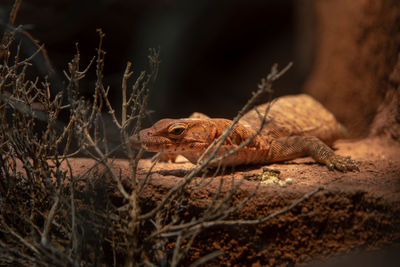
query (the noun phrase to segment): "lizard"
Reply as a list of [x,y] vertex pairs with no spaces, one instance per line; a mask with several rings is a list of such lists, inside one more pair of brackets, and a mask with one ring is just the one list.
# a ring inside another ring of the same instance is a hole
[[[253,137],[250,142],[231,155],[210,166],[216,166],[220,164],[225,165],[264,164],[286,161],[305,156],[310,156],[317,162],[325,165],[331,170],[348,171],[359,170],[356,163],[349,157],[335,154],[331,147],[334,141],[346,136],[346,130],[326,108],[311,96],[304,94],[279,97],[271,102],[257,106],[245,114],[234,127],[221,146],[220,151],[217,155],[221,155],[231,149],[236,148],[249,138]],[[219,118],[210,118],[200,113],[195,113],[190,118],[176,119],[162,119],[149,128],[141,130],[138,135],[131,136],[130,143],[136,147],[144,147],[147,151],[154,152],[170,153],[174,155],[180,154],[195,164],[211,143],[223,133],[225,129],[232,124],[231,120]],[[266,123],[260,128],[264,114]]]

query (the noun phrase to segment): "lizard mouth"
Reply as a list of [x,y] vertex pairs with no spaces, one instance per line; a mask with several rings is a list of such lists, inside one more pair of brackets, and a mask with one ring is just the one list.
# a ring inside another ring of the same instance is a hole
[[132,136],[130,139],[130,143],[134,148],[138,149],[143,148],[148,151],[153,152],[157,152],[161,151],[161,150],[157,148],[163,146],[168,143],[164,140],[158,140],[154,141],[146,140],[146,138],[140,138],[140,136]]
[[143,143],[143,145],[147,151],[154,152],[175,153],[190,153],[197,152],[203,150],[209,146],[205,143],[196,141],[192,142],[180,142],[182,143],[171,142],[171,141],[167,139],[159,142],[145,143]]

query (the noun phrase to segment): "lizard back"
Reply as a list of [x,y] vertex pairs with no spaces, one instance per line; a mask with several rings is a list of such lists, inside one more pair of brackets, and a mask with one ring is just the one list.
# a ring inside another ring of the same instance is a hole
[[320,103],[310,96],[303,94],[299,95],[292,95],[280,97],[274,101],[256,107],[244,115],[240,121],[241,124],[247,125],[254,129],[259,129],[262,119],[269,105],[270,107],[266,118],[267,122],[261,132],[261,135],[274,138],[294,136],[315,136],[322,140],[328,144],[332,144],[337,139],[345,135],[345,128],[335,119],[334,115],[325,108]]

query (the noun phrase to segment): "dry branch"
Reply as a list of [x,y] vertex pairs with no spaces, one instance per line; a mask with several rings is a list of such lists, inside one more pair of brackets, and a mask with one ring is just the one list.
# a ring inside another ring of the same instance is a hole
[[[104,84],[103,73],[106,53],[102,48],[104,33],[98,29],[99,43],[96,56],[81,71],[80,54],[77,44],[75,55],[64,72],[67,88],[52,96],[51,84],[42,76],[29,81],[26,74],[32,66],[34,57],[43,51],[42,47],[26,58],[22,58],[18,46],[14,51],[12,31],[2,40],[0,74],[0,236],[6,238],[0,242],[0,264],[9,263],[63,266],[99,265],[109,255],[113,255],[109,264],[131,266],[146,265],[153,266],[166,265],[177,266],[186,260],[192,246],[196,246],[197,237],[205,229],[219,225],[224,226],[260,224],[292,209],[322,189],[317,189],[307,194],[287,207],[266,217],[255,220],[233,220],[235,215],[256,192],[257,188],[238,202],[234,201],[235,194],[239,192],[242,180],[215,177],[225,175],[226,168],[222,165],[210,172],[206,166],[233,154],[251,141],[268,122],[265,115],[260,116],[261,125],[256,134],[235,149],[223,154],[219,153],[222,144],[243,115],[255,105],[259,99],[270,95],[273,82],[288,70],[291,64],[279,72],[275,65],[268,76],[261,80],[259,87],[222,135],[210,145],[194,168],[156,203],[149,203],[142,193],[151,186],[153,164],[148,173],[139,178],[137,169],[143,150],[135,151],[129,142],[130,135],[138,133],[145,117],[148,99],[157,77],[160,62],[158,49],[151,49],[149,53],[149,70],[140,72],[136,75],[132,70],[132,63],[128,62],[121,80],[121,109],[115,109],[109,98],[110,87]],[[183,214],[190,213],[189,197],[191,191],[206,187],[215,178],[220,180],[215,192],[210,196],[200,214],[194,214],[188,219]],[[68,158],[79,153],[88,155],[97,161],[85,171],[75,176]],[[112,155],[119,146],[123,148],[129,163],[129,177],[122,177],[122,172],[113,165]],[[92,99],[88,100],[79,95],[80,80],[86,79],[90,70],[96,73]],[[121,144],[110,149],[107,140],[106,115],[119,131]],[[191,264],[197,266],[222,255],[221,250],[206,255]],[[69,117],[65,123],[61,123],[60,115],[64,111]],[[224,183],[230,183],[230,188],[224,189]],[[15,11],[21,1],[16,1]],[[15,22],[14,14],[10,21]],[[40,123],[43,127],[36,127]],[[62,164],[68,167],[63,169]]]

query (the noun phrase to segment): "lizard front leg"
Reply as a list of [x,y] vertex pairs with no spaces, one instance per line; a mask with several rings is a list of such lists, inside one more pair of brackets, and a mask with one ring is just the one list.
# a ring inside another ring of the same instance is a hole
[[272,162],[288,160],[303,156],[310,156],[318,162],[327,166],[330,170],[337,169],[341,171],[346,171],[359,170],[355,162],[348,157],[345,157],[335,154],[333,150],[319,139],[313,136],[292,136],[273,140],[270,144],[270,150],[268,154],[268,161]]

